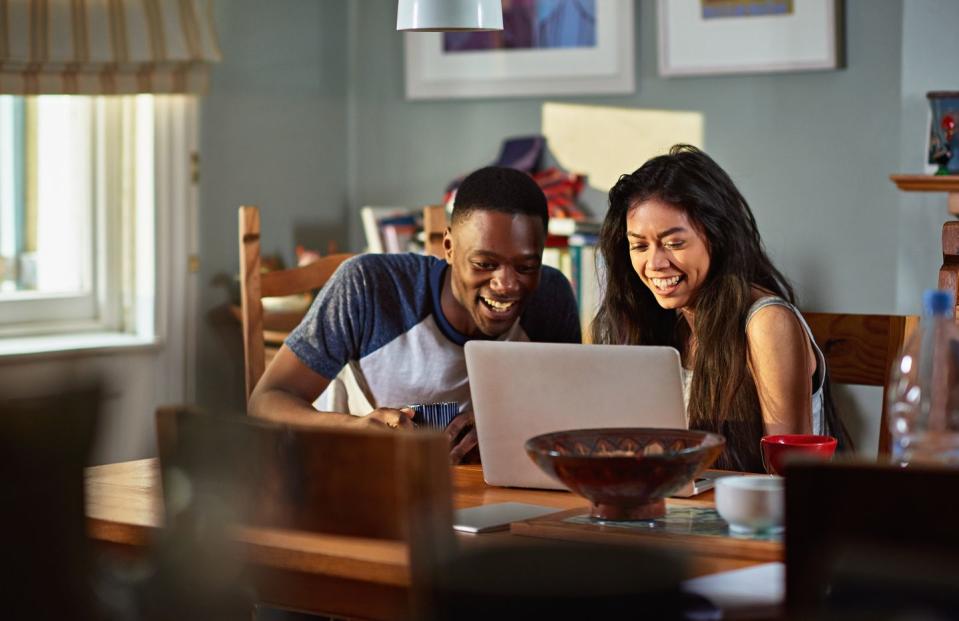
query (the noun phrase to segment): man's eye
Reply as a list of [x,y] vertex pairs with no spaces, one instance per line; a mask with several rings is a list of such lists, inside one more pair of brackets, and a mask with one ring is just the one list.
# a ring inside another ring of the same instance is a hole
[[483,262],[474,262],[473,264],[476,269],[483,270],[492,270],[496,268],[495,264]]
[[516,268],[518,273],[527,274],[534,273],[540,269],[540,264],[532,264],[530,265],[521,265]]

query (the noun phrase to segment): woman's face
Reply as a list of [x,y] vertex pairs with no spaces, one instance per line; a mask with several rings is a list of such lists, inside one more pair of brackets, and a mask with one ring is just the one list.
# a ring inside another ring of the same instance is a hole
[[707,241],[696,229],[683,211],[656,198],[632,205],[626,216],[626,232],[632,267],[643,282],[651,291],[662,308],[681,309],[688,305],[707,276],[710,264],[710,259]]

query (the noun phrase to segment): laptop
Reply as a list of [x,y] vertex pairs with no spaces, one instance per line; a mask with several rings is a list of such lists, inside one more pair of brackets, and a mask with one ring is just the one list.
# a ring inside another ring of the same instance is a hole
[[491,485],[553,489],[567,489],[539,469],[525,453],[525,440],[540,434],[571,429],[629,427],[686,428],[679,355],[672,347],[565,344],[487,341],[468,341],[464,348],[479,448],[486,483]]

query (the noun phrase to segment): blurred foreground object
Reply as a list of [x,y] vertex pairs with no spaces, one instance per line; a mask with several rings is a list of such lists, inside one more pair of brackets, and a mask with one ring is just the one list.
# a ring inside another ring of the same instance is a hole
[[[407,609],[414,610],[417,594],[433,582],[435,570],[453,549],[452,497],[446,437],[440,432],[398,433],[294,427],[241,416],[209,416],[183,408],[159,409],[157,420],[165,504],[170,536],[182,542],[202,543],[206,567],[195,560],[190,567],[200,581],[235,576],[234,588],[257,584],[256,600],[267,604],[282,603],[289,608],[332,614],[356,613],[358,599],[369,617],[382,617],[398,598],[407,598]],[[405,584],[383,586],[374,596],[357,590],[363,585],[344,579],[326,589],[307,588],[310,577],[299,572],[297,545],[343,552],[352,550],[357,554],[354,571],[364,572],[362,554],[398,556],[406,568]],[[243,558],[258,553],[257,543],[280,545],[289,539],[290,554],[274,554],[259,575],[250,575]]]
[[953,619],[959,607],[959,531],[955,528],[954,491],[959,485],[959,469],[915,466],[907,468],[875,464],[834,462],[830,463],[795,463],[786,466],[786,557],[787,605],[794,618],[845,618],[868,619]]
[[94,594],[91,550],[86,536],[84,506],[84,472],[94,439],[102,393],[97,386],[51,392],[48,396],[0,401],[0,527],[5,536],[3,559],[5,569],[2,586],[4,619],[41,619],[56,618],[84,620],[102,618]]
[[509,618],[534,619],[586,619],[621,618],[657,620],[684,619],[683,612],[689,608],[688,598],[680,593],[679,586],[684,574],[682,560],[662,550],[635,547],[544,542],[529,538],[526,542],[472,549],[456,557],[443,568],[432,595],[429,619],[479,620]]
[[924,463],[959,466],[959,332],[954,321],[955,298],[950,291],[929,289],[923,295],[924,313],[919,327],[906,342],[891,371],[886,402],[889,409],[887,419],[892,440],[892,462],[902,466]]

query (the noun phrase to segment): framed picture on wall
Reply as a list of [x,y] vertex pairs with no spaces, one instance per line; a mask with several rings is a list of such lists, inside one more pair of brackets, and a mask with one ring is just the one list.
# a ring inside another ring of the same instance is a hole
[[659,72],[661,76],[687,76],[838,69],[844,64],[842,38],[842,0],[658,0]]
[[406,95],[407,99],[430,99],[564,95],[588,95],[604,93],[629,93],[635,91],[633,2],[621,0],[511,0],[503,2],[504,28],[503,32],[405,33],[405,61]]

